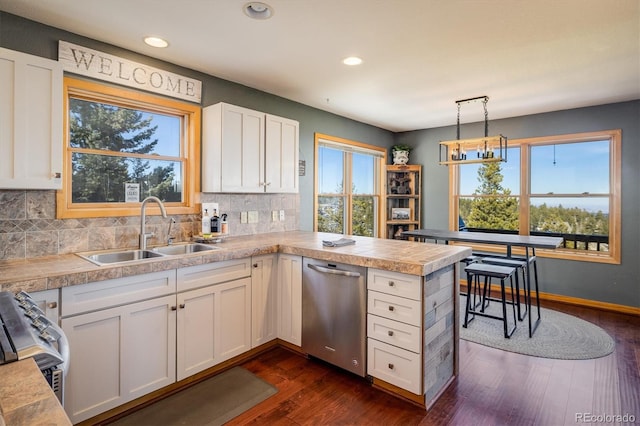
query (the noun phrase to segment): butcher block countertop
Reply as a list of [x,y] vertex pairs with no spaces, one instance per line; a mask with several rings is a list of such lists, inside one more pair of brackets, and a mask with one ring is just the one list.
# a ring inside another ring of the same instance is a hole
[[226,238],[222,243],[214,244],[219,250],[148,259],[120,264],[98,266],[74,254],[70,254],[0,262],[0,290],[16,292],[21,290],[33,292],[159,271],[278,252],[416,275],[427,275],[471,255],[471,249],[466,247],[352,236],[347,237],[357,241],[352,245],[337,247],[323,247],[322,240],[334,241],[340,239],[342,235],[301,231],[288,231]]

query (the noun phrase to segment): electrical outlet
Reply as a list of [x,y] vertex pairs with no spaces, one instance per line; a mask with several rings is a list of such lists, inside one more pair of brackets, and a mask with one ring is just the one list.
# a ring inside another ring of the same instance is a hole
[[272,221],[275,222],[279,220],[279,218],[278,211],[274,210],[273,212],[272,210]]
[[279,213],[279,219],[280,221],[284,221],[285,219],[285,210],[280,210]]
[[249,211],[248,214],[248,223],[258,223],[258,211]]
[[248,223],[248,215],[246,211],[242,211],[240,215],[240,223],[244,224]]
[[219,204],[217,203],[202,203],[202,210],[201,212],[204,216],[204,210],[206,209],[208,213],[209,216],[213,216],[214,210],[218,211],[218,215],[219,213]]

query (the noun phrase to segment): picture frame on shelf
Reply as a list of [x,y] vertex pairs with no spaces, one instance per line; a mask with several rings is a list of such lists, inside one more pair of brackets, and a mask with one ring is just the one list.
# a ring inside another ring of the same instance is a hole
[[409,208],[392,208],[391,211],[391,219],[394,220],[409,220],[411,217],[411,209]]

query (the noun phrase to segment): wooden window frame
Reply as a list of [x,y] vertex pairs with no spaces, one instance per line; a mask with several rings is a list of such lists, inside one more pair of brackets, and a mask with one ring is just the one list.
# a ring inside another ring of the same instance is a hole
[[72,150],[69,139],[69,101],[70,97],[99,102],[103,102],[123,107],[179,116],[183,117],[185,124],[183,131],[181,154],[181,163],[184,170],[183,175],[184,181],[182,186],[183,202],[166,202],[165,206],[168,214],[198,214],[200,209],[196,203],[200,187],[200,148],[201,110],[200,106],[144,93],[71,77],[64,77],[63,92],[64,137],[62,189],[56,192],[56,214],[58,219],[128,216],[136,216],[140,214],[141,203],[72,203]]
[[[318,228],[318,196],[323,194],[318,194],[318,150],[322,140],[333,142],[337,145],[342,145],[347,148],[350,147],[361,148],[380,153],[380,161],[376,185],[379,193],[373,196],[377,199],[377,209],[376,214],[378,223],[376,225],[376,232],[378,239],[385,234],[385,224],[382,219],[386,210],[384,203],[385,176],[384,169],[387,157],[387,150],[381,147],[351,140],[315,132],[314,137],[314,201],[313,228],[316,232]],[[343,186],[348,187],[348,191],[343,190],[343,194],[325,194],[329,196],[340,196],[344,197],[345,203],[345,211],[349,211],[348,217],[351,218],[351,202],[354,196],[367,195],[369,194],[351,194],[351,182],[345,182]],[[349,219],[344,225],[344,235],[351,235],[352,229],[352,224]],[[349,180],[352,172],[349,168],[345,173],[349,173]],[[345,163],[345,169],[351,166]]]
[[[538,145],[542,145],[610,140],[610,154],[609,231],[609,252],[601,252],[571,249],[537,250],[536,254],[541,257],[612,264],[621,264],[621,189],[622,160],[621,153],[622,133],[620,129],[599,131],[509,140],[509,147],[520,146],[520,191],[519,198],[520,212],[519,235],[529,235],[530,174],[529,165],[529,147]],[[458,230],[459,200],[459,165],[449,165],[449,229]],[[500,250],[493,246],[473,245],[473,249],[490,252]],[[514,253],[520,253],[520,250],[514,248]]]

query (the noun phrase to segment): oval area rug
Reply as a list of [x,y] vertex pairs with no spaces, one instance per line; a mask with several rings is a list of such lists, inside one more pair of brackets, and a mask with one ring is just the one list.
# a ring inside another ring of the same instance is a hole
[[[590,359],[602,357],[611,354],[615,347],[615,342],[603,329],[589,322],[573,316],[549,309],[541,308],[541,321],[532,338],[528,334],[528,318],[517,322],[517,327],[510,339],[504,338],[503,326],[502,321],[478,316],[468,324],[468,328],[463,328],[466,297],[460,296],[460,337],[465,340],[507,351],[533,356],[548,358],[573,360]],[[501,312],[501,303],[492,301],[487,310],[494,315]],[[509,325],[512,326],[512,314],[511,307],[507,306]],[[536,308],[532,307],[533,319],[537,318]]]

